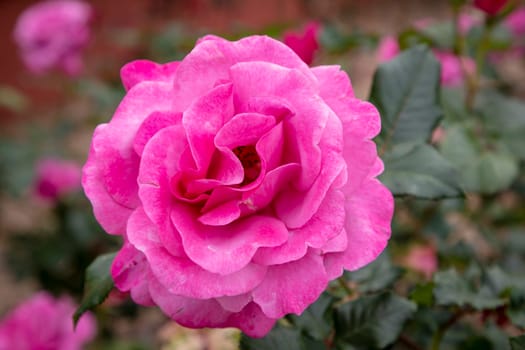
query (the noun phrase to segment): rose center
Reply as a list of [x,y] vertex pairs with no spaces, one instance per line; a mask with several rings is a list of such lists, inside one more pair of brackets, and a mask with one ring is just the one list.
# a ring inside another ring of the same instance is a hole
[[246,146],[239,146],[233,149],[233,152],[238,158],[240,160],[244,170],[244,177],[243,181],[240,185],[245,185],[252,182],[259,176],[261,169],[261,163],[260,158],[256,151],[255,146],[251,145]]

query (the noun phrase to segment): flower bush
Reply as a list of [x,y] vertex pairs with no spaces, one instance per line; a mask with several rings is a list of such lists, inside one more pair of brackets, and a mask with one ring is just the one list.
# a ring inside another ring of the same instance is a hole
[[[73,315],[50,301],[44,323],[33,306],[16,326],[0,330],[6,348],[19,349],[23,340],[58,339],[89,310],[97,312],[99,335],[88,349],[132,349],[200,347],[249,350],[270,349],[522,349],[525,338],[525,254],[523,220],[525,147],[523,6],[509,1],[493,14],[478,9],[474,0],[427,1],[416,10],[410,6],[392,6],[393,21],[385,21],[377,7],[389,2],[291,1],[279,14],[259,13],[244,2],[200,0],[193,9],[174,1],[139,2],[123,12],[116,2],[96,2],[97,22],[91,54],[85,57],[89,75],[38,77],[14,70],[0,86],[0,109],[9,111],[0,136],[0,228],[1,274],[3,311],[16,292],[33,288],[82,300]],[[211,35],[196,41],[201,16],[215,23],[205,30],[221,30],[228,38],[241,38],[257,26],[259,33],[283,39],[284,44],[265,36],[254,36],[231,42]],[[281,23],[292,13],[300,15],[289,23],[312,23],[293,35]],[[81,175],[87,197],[79,190],[79,162],[83,162],[91,149]],[[310,67],[314,55],[316,64],[342,64],[338,66]],[[4,71],[14,61],[7,50]],[[224,26],[229,18],[236,21],[229,31]],[[208,326],[241,328],[237,329],[199,329]],[[1,316],[7,325],[15,312]],[[130,58],[148,57],[123,66]],[[15,333],[30,326],[35,332]],[[392,194],[397,214],[392,218]],[[405,22],[416,13],[424,17]],[[59,20],[44,23],[52,28]]]
[[380,130],[379,114],[372,104],[355,98],[348,76],[337,66],[309,67],[287,46],[267,36],[252,36],[233,42],[207,35],[182,61],[161,65],[145,60],[128,63],[120,72],[127,93],[110,122],[96,127],[89,156],[83,171],[83,185],[98,220],[109,233],[124,236],[124,244],[113,263],[111,272],[118,289],[130,292],[135,302],[146,305],[156,304],[174,320],[188,327],[238,327],[251,336],[264,336],[278,319],[289,313],[299,314],[325,291],[329,281],[340,276],[344,269],[355,270],[374,260],[384,248],[389,238],[393,206],[392,194],[375,178],[384,169],[372,139]]
[[68,297],[55,298],[46,292],[39,292],[21,304],[8,314],[0,323],[0,350],[79,350],[96,336],[96,326],[94,316],[89,313],[83,315],[75,329],[70,321],[76,307]]
[[83,67],[82,51],[89,42],[90,34],[89,24],[93,11],[88,3],[78,0],[49,0],[35,4],[24,11],[18,18],[14,32],[14,38],[19,48],[21,56],[28,69],[35,73],[43,73],[54,68],[59,69],[70,75],[77,75],[82,71]]

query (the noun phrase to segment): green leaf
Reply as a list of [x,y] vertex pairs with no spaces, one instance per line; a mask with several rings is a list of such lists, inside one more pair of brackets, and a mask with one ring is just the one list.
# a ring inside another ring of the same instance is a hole
[[331,307],[336,299],[327,293],[323,293],[314,304],[310,305],[300,316],[292,315],[286,316],[294,325],[314,339],[319,340],[323,340],[328,336],[331,331],[333,318],[331,313],[332,309]]
[[525,350],[525,335],[520,335],[522,336],[513,337],[509,338],[509,340],[510,346],[512,350]]
[[263,338],[252,338],[242,334],[240,342],[240,350],[267,350],[269,349],[274,350],[325,350],[326,348],[323,342],[308,339],[302,335],[299,329],[287,327],[284,327],[278,324]]
[[380,65],[374,76],[370,99],[378,109],[381,115],[382,121],[381,139],[383,152],[392,145],[403,142],[423,142],[430,139],[431,133],[443,113],[438,103],[439,99],[440,66],[429,49],[423,46],[417,46],[402,53],[392,60]]
[[363,293],[380,291],[391,286],[403,274],[403,269],[393,265],[389,256],[385,251],[375,260],[366,266],[358,270],[350,272],[345,272],[345,273],[349,280],[357,282],[359,291]]
[[466,93],[463,87],[449,87],[441,89],[441,104],[443,108],[444,120],[449,122],[453,121],[454,122],[462,121],[475,118],[474,117],[471,112],[469,112],[466,106],[465,101],[465,97]]
[[431,46],[436,46],[440,48],[448,49],[452,49],[454,45],[454,26],[452,20],[447,22],[443,22],[426,26],[420,29],[421,33],[432,41],[433,45]]
[[385,171],[380,177],[381,181],[392,191],[394,195],[410,195],[421,198],[432,199],[451,197],[456,197],[462,195],[462,190],[459,185],[459,177],[455,168],[431,146],[424,144],[415,145],[413,144],[400,144],[382,157],[385,164]]
[[491,136],[498,139],[508,147],[512,154],[525,161],[525,139],[523,136],[525,133],[525,104],[523,101],[490,91],[492,92],[483,92],[478,100],[477,107],[482,115],[484,124]]
[[86,270],[85,284],[84,291],[84,295],[80,304],[73,316],[74,323],[76,324],[82,315],[87,311],[101,304],[106,298],[111,290],[114,286],[114,283],[110,273],[110,267],[117,253],[110,253],[98,257],[90,264]]
[[477,310],[492,309],[504,305],[505,301],[495,296],[486,289],[475,290],[466,280],[459,276],[456,270],[450,269],[446,271],[440,271],[434,275],[434,281],[435,285],[434,290],[434,297],[438,305],[452,306],[451,305],[462,307],[470,306]]
[[489,194],[497,192],[508,188],[515,179],[519,173],[518,160],[511,154],[503,150],[489,149],[481,150],[480,140],[468,134],[466,129],[459,124],[447,129],[445,138],[441,144],[441,153],[449,160],[460,170],[462,187],[467,191],[478,192]]
[[521,328],[525,328],[525,290],[521,289],[512,289],[510,293],[510,302],[508,308],[506,309],[506,313],[512,323],[516,326]]
[[363,297],[342,305],[336,310],[335,317],[335,343],[340,348],[363,349],[381,349],[393,343],[399,336],[406,321],[413,316],[417,308],[413,302],[398,296],[390,292]]
[[417,284],[411,292],[410,295],[410,299],[415,302],[419,305],[426,306],[432,306],[434,302],[434,298],[433,294],[434,284],[433,282],[428,282],[430,283]]

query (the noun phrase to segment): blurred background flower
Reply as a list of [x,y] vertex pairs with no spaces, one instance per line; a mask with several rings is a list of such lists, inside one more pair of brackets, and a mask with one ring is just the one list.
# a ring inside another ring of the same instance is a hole
[[39,160],[36,166],[34,189],[36,195],[42,199],[46,200],[55,201],[61,196],[80,189],[81,167],[75,162],[52,158],[45,158]]
[[55,298],[46,292],[39,292],[19,305],[2,319],[0,323],[0,349],[5,350],[78,350],[83,349],[85,344],[93,340],[96,334],[96,325],[94,316],[88,312],[79,321],[75,329],[71,321],[74,311],[76,307],[70,298],[66,297]]
[[22,59],[28,68],[35,73],[43,73],[54,68],[59,69],[70,75],[77,75],[82,71],[83,67],[82,51],[88,43],[90,36],[90,21],[93,15],[93,10],[89,4],[80,0],[47,0],[36,4],[26,9],[18,18],[14,32],[14,38],[18,45]]

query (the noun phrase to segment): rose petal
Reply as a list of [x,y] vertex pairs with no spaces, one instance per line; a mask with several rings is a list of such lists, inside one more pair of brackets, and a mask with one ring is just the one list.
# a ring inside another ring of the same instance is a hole
[[146,144],[151,138],[153,135],[162,129],[169,126],[180,124],[182,117],[182,113],[162,112],[154,112],[148,116],[140,126],[138,130],[133,143],[133,147],[136,153],[141,156],[143,151]]
[[255,113],[242,113],[236,115],[226,123],[224,125],[219,131],[215,137],[215,145],[218,147],[227,147],[231,149],[240,146],[254,145],[260,138],[275,126],[275,118],[271,116]]
[[276,319],[267,317],[256,303],[250,302],[240,313],[233,313],[229,318],[227,324],[241,329],[246,335],[257,338],[265,336],[272,328],[276,322]]
[[282,163],[284,142],[283,137],[283,123],[281,122],[274,127],[268,132],[261,137],[256,144],[256,149],[259,156],[262,162],[264,163],[266,171],[274,169]]
[[255,215],[240,219],[226,226],[209,226],[201,223],[196,219],[200,214],[190,207],[175,204],[172,212],[171,219],[182,238],[185,251],[189,258],[204,269],[214,273],[223,274],[230,274],[243,268],[248,264],[259,247],[269,247],[281,245],[288,237],[288,231],[281,221],[269,216]]
[[204,175],[207,170],[215,149],[214,138],[225,122],[233,116],[233,107],[231,98],[232,94],[232,88],[231,84],[224,84],[216,87],[200,98],[195,101],[183,114],[182,123],[186,132],[191,151],[198,171]]
[[259,305],[264,313],[271,318],[280,318],[289,313],[301,314],[305,308],[315,301],[326,287],[328,282],[322,260],[321,256],[308,253],[305,257],[299,260],[279,265],[273,265],[268,267],[268,271],[264,280],[253,292],[253,301]]
[[254,96],[271,96],[285,98],[292,107],[295,114],[284,120],[284,140],[288,158],[282,162],[297,162],[298,156],[302,167],[302,173],[295,186],[300,190],[304,190],[310,187],[320,171],[321,153],[318,145],[331,110],[322,101],[317,94],[317,86],[312,84],[302,72],[296,69],[289,69],[266,62],[237,63],[230,68],[232,81],[234,86],[234,104],[242,106],[242,101],[247,101]]
[[371,169],[378,160],[376,145],[370,139],[376,135],[380,128],[380,119],[379,114],[374,106],[366,102],[360,102],[357,100],[352,100],[352,108],[348,113],[344,114],[343,122],[344,142],[344,147],[343,156],[347,164],[347,171],[348,179],[345,186],[345,192],[349,197],[354,190],[359,189],[360,185],[369,176],[376,176],[381,172],[370,173]]
[[275,201],[275,207],[278,217],[281,218],[288,228],[298,228],[302,226],[311,219],[313,215],[317,212],[324,198],[334,182],[342,171],[346,169],[346,164],[339,154],[335,152],[330,152],[327,154],[323,155],[321,172],[309,190],[305,192],[301,192],[292,190],[285,191],[278,195]]
[[290,231],[290,238],[282,245],[278,247],[266,248],[260,248],[254,256],[253,261],[263,265],[269,265],[280,264],[302,258],[306,253],[308,247],[317,248],[324,247],[330,240],[339,235],[343,229],[345,221],[345,216],[344,205],[345,199],[343,194],[340,191],[332,190],[327,193],[320,206],[319,209],[303,227]]
[[123,66],[120,72],[122,82],[126,90],[130,90],[134,86],[143,81],[154,81],[171,82],[179,65],[177,61],[164,64],[160,64],[147,60],[137,60],[130,62]]
[[[110,123],[102,127],[98,127],[94,135],[91,147],[93,156],[88,162],[96,162],[96,166],[101,168],[101,178],[102,182],[86,180],[92,186],[104,186],[108,194],[118,203],[125,207],[132,209],[139,205],[137,178],[139,164],[139,160],[132,147],[134,137],[140,125],[151,112],[170,109],[171,101],[171,94],[169,90],[169,85],[161,83],[145,82],[136,86],[129,91],[119,106]],[[100,211],[95,207],[100,206],[101,198],[89,197],[96,211]],[[100,190],[91,189],[91,193],[100,193]]]
[[199,217],[198,216],[198,220],[205,225],[222,226],[226,225],[239,218],[241,214],[238,201],[228,201],[208,211],[204,214]]
[[267,61],[284,67],[300,69],[312,82],[316,80],[305,63],[288,47],[282,43],[266,36],[250,36],[235,42],[231,42],[221,38],[209,36],[200,40],[194,49],[187,55],[178,68],[175,75],[174,89],[177,97],[177,108],[184,110],[194,100],[205,94],[215,86],[217,81],[229,80],[229,68],[237,62],[248,62]]
[[145,306],[150,306],[154,305],[153,301],[149,293],[148,284],[148,280],[149,268],[145,256],[133,246],[127,242],[125,243],[114,259],[111,268],[111,274],[117,288],[122,291],[131,291],[131,294],[134,301]]
[[225,310],[232,312],[240,312],[246,305],[252,301],[251,293],[246,293],[239,295],[231,296],[227,296],[216,298],[216,299]]
[[266,207],[274,200],[275,196],[285,188],[287,188],[292,180],[297,177],[300,172],[300,164],[290,163],[279,167],[267,173],[265,178],[261,185],[252,191],[247,192],[242,196],[242,200],[240,203],[246,211],[255,212]]
[[346,230],[348,234],[348,247],[344,253],[325,254],[325,264],[328,265],[340,266],[342,273],[342,268],[350,270],[355,270],[373,261],[384,249],[390,237],[391,231],[390,225],[393,213],[393,197],[389,190],[376,179],[369,179],[361,184],[360,188],[349,197],[345,204],[346,216]]
[[331,105],[332,100],[335,100],[332,102],[348,100],[349,97],[354,97],[353,89],[349,78],[345,71],[341,70],[341,67],[337,65],[321,66],[311,68],[312,73],[314,74],[318,81],[320,90],[320,95],[327,104]]
[[[98,162],[99,157],[96,153],[96,149],[92,146],[89,152],[88,158],[82,170],[82,185],[86,195],[92,203],[94,214],[97,220],[107,233],[119,235],[125,233],[126,222],[133,210],[122,205],[116,202],[113,198],[107,191],[104,185],[102,169]],[[97,127],[94,134],[97,135],[99,129],[105,128],[108,124],[104,124]]]
[[189,297],[202,299],[222,296],[243,294],[251,290],[263,280],[267,269],[262,266],[248,263],[236,272],[226,275],[221,275],[205,270],[185,257],[176,257],[168,253],[160,241],[157,229],[140,207],[130,217],[127,230],[129,241],[135,248],[144,253],[147,259],[152,272],[159,281],[163,285],[173,294]]
[[276,321],[265,316],[257,305],[250,303],[239,313],[231,313],[223,309],[219,303],[214,299],[207,299],[203,300],[187,298],[182,297],[169,293],[158,281],[152,280],[150,284],[150,291],[155,301],[163,311],[163,312],[183,326],[192,328],[213,327],[235,327],[239,328],[249,336],[260,337],[268,333]]
[[171,203],[172,199],[170,178],[177,172],[178,168],[177,160],[180,155],[182,149],[187,147],[184,130],[180,125],[165,128],[156,133],[146,145],[141,162],[138,179],[139,189],[139,196],[143,205],[143,209],[152,222],[156,224],[160,229],[159,234],[161,240],[168,251],[172,254],[178,256],[184,255],[180,236],[173,227],[170,221],[169,216],[172,209]]

